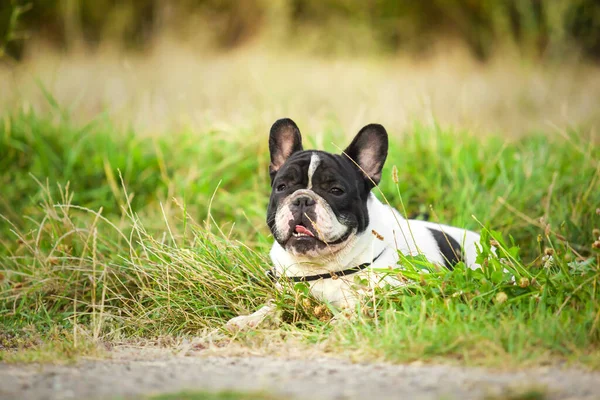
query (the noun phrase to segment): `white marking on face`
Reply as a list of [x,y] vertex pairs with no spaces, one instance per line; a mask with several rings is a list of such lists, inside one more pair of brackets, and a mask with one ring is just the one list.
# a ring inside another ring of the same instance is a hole
[[308,170],[308,184],[307,189],[312,189],[312,178],[321,161],[320,157],[315,153],[313,153],[311,157],[311,158]]

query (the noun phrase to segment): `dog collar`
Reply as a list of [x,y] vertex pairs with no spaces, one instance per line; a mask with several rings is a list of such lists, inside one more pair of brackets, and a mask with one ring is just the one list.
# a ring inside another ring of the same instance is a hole
[[[294,282],[308,282],[317,280],[322,279],[336,279],[342,276],[352,275],[353,274],[363,270],[371,265],[384,253],[386,249],[385,249],[370,262],[364,263],[354,267],[339,271],[331,272],[320,274],[304,276],[299,276],[285,277]],[[273,269],[267,271],[267,275],[270,279],[274,281],[278,279],[278,278]]]

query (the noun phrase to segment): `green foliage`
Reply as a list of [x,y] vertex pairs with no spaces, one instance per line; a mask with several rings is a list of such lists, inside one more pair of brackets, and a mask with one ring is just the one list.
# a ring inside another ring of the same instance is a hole
[[282,398],[280,397],[269,394],[257,392],[235,392],[231,391],[213,392],[184,391],[183,392],[168,394],[163,394],[149,397],[150,400],[276,400]]
[[[376,289],[373,300],[363,305],[362,314],[377,318],[378,323],[373,324],[363,321],[360,328],[343,330],[335,340],[358,347],[371,349],[374,353],[398,362],[445,357],[469,362],[474,359],[493,364],[509,355],[512,361],[522,365],[556,356],[567,358],[574,355],[580,360],[592,361],[592,365],[599,367],[590,357],[590,349],[597,347],[600,336],[597,318],[599,311],[597,286],[600,275],[597,256],[567,263],[552,254],[540,267],[523,264],[517,246],[507,244],[498,232],[483,230],[480,253],[477,260],[485,269],[469,270],[461,263],[452,271],[442,270],[418,257],[401,257],[402,271],[379,271],[385,275],[390,275],[405,282],[403,286],[385,286]],[[490,242],[494,243],[496,250],[492,250]]]
[[19,26],[20,19],[25,13],[31,9],[31,3],[25,3],[21,4],[18,0],[10,0],[0,7],[0,60],[4,58],[7,53],[11,53],[11,46],[16,42],[23,39],[24,37],[23,33],[19,30]]
[[[566,51],[576,47],[586,55],[596,58],[600,57],[600,6],[595,0],[513,0],[509,1],[471,0],[437,0],[424,2],[388,0],[362,2],[343,0],[289,0],[274,2],[258,0],[247,1],[181,0],[169,3],[140,0],[117,1],[111,0],[86,1],[70,0],[31,0],[33,8],[24,21],[29,32],[42,35],[60,45],[69,45],[74,41],[85,41],[92,47],[104,39],[113,40],[126,46],[144,47],[165,30],[187,35],[201,31],[205,36],[210,36],[217,46],[227,48],[239,45],[258,35],[271,35],[273,39],[301,46],[308,40],[315,50],[327,53],[340,50],[354,55],[357,48],[366,51],[373,48],[389,52],[408,49],[418,52],[430,50],[441,39],[452,38],[467,45],[476,56],[482,59],[489,57],[499,47],[514,45],[526,56],[545,56],[562,59]],[[0,17],[5,16],[11,4],[5,2],[0,7]],[[0,18],[0,32],[4,31],[8,18]]]
[[31,112],[4,116],[0,128],[0,182],[2,186],[0,236],[0,317],[4,330],[16,336],[31,328],[41,334],[66,330],[93,340],[195,334],[204,329],[220,330],[228,318],[252,311],[273,297],[283,313],[283,332],[364,358],[383,358],[394,362],[443,358],[474,364],[540,363],[559,358],[599,367],[600,339],[599,253],[594,244],[600,224],[600,147],[588,145],[590,138],[578,131],[559,136],[534,135],[517,142],[507,142],[497,137],[477,137],[464,132],[417,126],[401,138],[395,131],[380,192],[393,205],[410,211],[427,209],[435,220],[482,231],[480,262],[485,269],[472,271],[459,264],[453,271],[441,270],[418,257],[401,257],[403,271],[378,271],[401,279],[406,284],[373,289],[358,279],[356,285],[367,293],[357,319],[330,325],[330,308],[309,298],[303,285],[286,285],[283,294],[275,290],[264,273],[270,264],[267,255],[270,239],[263,216],[269,193],[266,138],[239,131],[180,132],[153,138],[116,130],[103,117],[83,127],[69,122],[68,112],[56,107],[54,115],[42,117]]

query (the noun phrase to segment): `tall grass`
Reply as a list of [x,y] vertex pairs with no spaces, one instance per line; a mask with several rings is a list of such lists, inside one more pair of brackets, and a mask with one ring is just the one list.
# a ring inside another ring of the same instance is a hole
[[[429,211],[433,220],[483,231],[482,272],[463,269],[443,272],[418,259],[405,259],[401,279],[407,280],[407,286],[381,289],[366,298],[356,319],[329,324],[333,310],[308,297],[304,285],[286,285],[283,293],[276,292],[263,272],[270,266],[267,253],[271,240],[264,221],[268,192],[266,135],[253,135],[234,127],[202,132],[183,131],[151,138],[116,129],[102,116],[86,126],[71,122],[68,113],[58,108],[53,116],[24,112],[4,115],[0,125],[1,183],[0,316],[4,332],[51,332],[54,328],[96,340],[196,334],[208,329],[220,331],[228,318],[254,310],[272,297],[283,312],[283,331],[330,350],[363,359],[380,358],[392,361],[444,359],[476,364],[535,364],[563,359],[598,367],[600,335],[599,255],[600,151],[587,132],[562,132],[556,135],[541,134],[510,142],[494,136],[481,137],[469,132],[418,125],[403,134],[391,130],[391,149],[380,190],[398,207],[400,194],[409,211]],[[327,151],[343,146],[353,132],[341,135],[336,127],[322,133]],[[398,168],[398,183],[390,176],[393,165]],[[491,243],[501,249],[495,256],[488,251]],[[362,281],[355,284],[370,293]]]

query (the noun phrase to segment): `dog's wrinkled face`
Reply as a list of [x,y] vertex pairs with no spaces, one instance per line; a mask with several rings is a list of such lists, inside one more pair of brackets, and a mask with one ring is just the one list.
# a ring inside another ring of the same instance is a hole
[[335,253],[344,248],[356,235],[365,231],[369,222],[367,201],[370,190],[379,182],[388,147],[387,134],[382,126],[373,124],[364,127],[343,154],[339,155],[319,151],[303,150],[301,136],[296,124],[290,119],[277,120],[271,129],[269,144],[271,159],[270,169],[272,189],[267,215],[267,223],[278,243],[287,251],[297,256],[314,257]]

